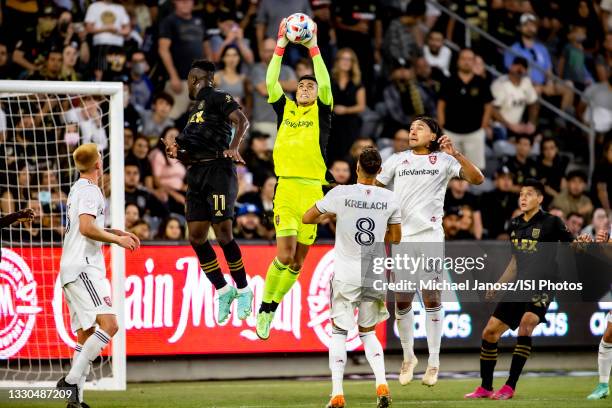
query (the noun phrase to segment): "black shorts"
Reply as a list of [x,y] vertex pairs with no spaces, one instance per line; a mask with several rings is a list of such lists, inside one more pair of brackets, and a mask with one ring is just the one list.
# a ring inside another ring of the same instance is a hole
[[532,302],[499,302],[496,308],[492,315],[506,324],[513,330],[519,327],[521,319],[526,312],[531,312],[537,315],[540,323],[547,323],[546,317],[545,317],[550,303],[540,304],[536,304]]
[[232,162],[226,159],[191,165],[187,171],[186,215],[186,221],[209,221],[215,224],[234,217],[234,207],[237,196],[238,186],[236,168]]

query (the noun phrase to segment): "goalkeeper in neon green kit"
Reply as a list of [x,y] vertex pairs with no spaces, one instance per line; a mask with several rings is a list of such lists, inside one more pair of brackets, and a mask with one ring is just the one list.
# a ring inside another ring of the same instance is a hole
[[330,132],[331,115],[333,102],[330,78],[317,46],[316,26],[312,39],[303,44],[308,48],[313,62],[315,76],[306,75],[299,79],[295,102],[285,96],[278,80],[280,73],[283,53],[288,43],[286,36],[286,19],[280,23],[276,50],[267,70],[266,83],[269,96],[268,101],[273,107],[277,115],[278,132],[273,151],[273,160],[278,181],[274,198],[274,220],[277,244],[277,255],[269,267],[266,277],[262,302],[257,318],[257,335],[264,340],[269,338],[271,325],[276,309],[284,296],[296,281],[310,246],[316,238],[316,225],[308,225],[301,222],[302,216],[315,202],[323,197],[322,186],[327,184],[326,177],[325,152]]

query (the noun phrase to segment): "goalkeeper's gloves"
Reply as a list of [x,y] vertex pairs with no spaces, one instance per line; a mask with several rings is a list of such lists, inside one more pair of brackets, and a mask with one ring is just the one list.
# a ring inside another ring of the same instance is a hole
[[[287,38],[286,33],[286,23],[287,19],[285,17],[281,22],[279,26],[277,38],[277,50],[280,50],[279,49],[284,51],[285,47],[288,45],[289,41]],[[282,56],[282,53],[278,54]]]

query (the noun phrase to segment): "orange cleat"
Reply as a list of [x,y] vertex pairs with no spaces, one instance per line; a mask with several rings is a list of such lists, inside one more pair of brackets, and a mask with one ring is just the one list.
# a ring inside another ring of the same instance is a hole
[[326,408],[344,408],[345,406],[345,399],[343,395],[337,395],[332,397],[326,406]]
[[380,384],[377,388],[377,408],[386,408],[391,406],[392,401],[390,396],[390,392],[387,384]]

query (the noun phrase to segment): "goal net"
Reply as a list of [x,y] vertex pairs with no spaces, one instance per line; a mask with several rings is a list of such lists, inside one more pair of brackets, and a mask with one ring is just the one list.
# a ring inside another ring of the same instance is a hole
[[[59,279],[59,268],[66,218],[66,200],[71,186],[79,176],[71,157],[78,144],[92,142],[97,144],[104,160],[104,175],[100,184],[107,199],[106,212],[107,227],[124,229],[123,126],[123,88],[121,83],[50,82],[42,81],[0,81],[0,211],[4,214],[30,207],[37,213],[33,222],[13,225],[1,231],[2,251],[0,267],[0,387],[15,386],[52,386],[69,370],[76,343],[76,336],[71,331],[68,311]],[[125,272],[124,249],[105,246],[104,250],[113,290],[113,305],[118,317],[120,330],[100,357],[92,364],[86,388],[107,389],[126,389],[125,334],[123,319],[124,278]]]

